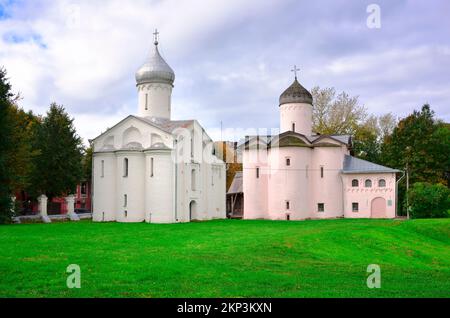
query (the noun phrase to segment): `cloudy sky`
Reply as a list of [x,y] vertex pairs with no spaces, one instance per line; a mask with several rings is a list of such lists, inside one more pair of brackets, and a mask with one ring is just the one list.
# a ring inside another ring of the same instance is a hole
[[[450,122],[450,1],[417,1],[395,0],[384,1],[214,0],[152,0],[85,0],[60,1],[50,0],[0,0],[0,64],[6,68],[15,91],[19,91],[23,97],[21,106],[42,114],[53,101],[64,105],[75,121],[79,134],[87,141],[129,114],[138,112],[134,73],[143,62],[150,48],[153,30],[157,27],[160,32],[160,52],[176,73],[172,102],[174,119],[198,119],[214,139],[220,137],[220,121],[224,128],[278,127],[278,96],[293,80],[292,67],[295,63],[300,69],[299,80],[308,90],[314,86],[329,87],[358,96],[371,113],[378,114],[390,112],[402,117],[428,101],[440,118]],[[381,10],[381,28],[369,28],[367,6],[375,2]]]

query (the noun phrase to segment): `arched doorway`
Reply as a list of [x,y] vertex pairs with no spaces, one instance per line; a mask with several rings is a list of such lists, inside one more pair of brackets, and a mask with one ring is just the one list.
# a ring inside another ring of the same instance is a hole
[[190,221],[198,219],[197,218],[197,204],[195,200],[191,201],[189,207],[190,217]]
[[386,218],[386,201],[385,199],[381,197],[376,197],[378,198],[373,199],[371,205],[371,217],[374,218]]

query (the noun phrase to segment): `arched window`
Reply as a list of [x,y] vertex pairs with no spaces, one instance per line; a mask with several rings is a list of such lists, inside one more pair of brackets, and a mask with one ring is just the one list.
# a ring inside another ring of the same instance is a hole
[[353,179],[352,182],[352,187],[358,187],[359,185],[359,183],[357,179]]
[[128,177],[128,158],[124,158],[123,167],[123,177]]
[[366,179],[365,182],[365,187],[368,188],[372,187],[372,181],[370,179]]
[[192,169],[191,174],[191,189],[192,191],[196,191],[196,170],[194,169]]
[[290,158],[286,158],[286,166],[290,166],[291,162],[291,159]]
[[386,187],[386,181],[384,179],[380,179],[378,182],[378,186],[381,187]]

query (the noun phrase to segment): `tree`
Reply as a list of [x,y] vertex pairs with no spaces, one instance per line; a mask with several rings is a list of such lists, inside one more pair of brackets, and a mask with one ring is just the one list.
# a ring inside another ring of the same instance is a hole
[[11,181],[12,190],[15,192],[22,190],[27,190],[32,186],[30,178],[33,169],[32,160],[33,156],[35,156],[37,152],[32,146],[33,141],[36,131],[40,124],[40,118],[32,113],[31,111],[26,112],[15,104],[11,104],[9,108],[9,116],[12,127],[13,125],[12,138],[14,146],[14,151],[11,153],[9,165],[11,171],[14,177]]
[[449,217],[450,201],[450,189],[441,184],[432,184],[419,182],[414,184],[408,194],[409,201],[411,209],[411,218],[436,218]]
[[313,96],[314,103],[313,110],[313,130],[318,133],[323,134],[349,134],[353,136],[353,155],[362,159],[378,163],[380,162],[381,143],[393,130],[396,124],[396,118],[390,113],[380,116],[368,115],[364,106],[360,104],[357,96],[350,97],[347,93],[343,92],[336,96],[336,92],[334,88],[326,88],[314,87],[311,92]]
[[7,223],[11,221],[12,214],[11,187],[11,179],[13,177],[8,165],[10,161],[11,154],[14,150],[14,146],[12,136],[13,129],[10,118],[9,108],[14,95],[11,91],[11,86],[7,78],[7,74],[5,68],[0,68],[0,148],[0,223]]
[[69,194],[74,192],[78,183],[82,180],[83,174],[83,168],[82,164],[83,156],[83,150],[81,138],[76,133],[73,123],[73,121],[65,111],[64,107],[53,103],[43,120],[37,131],[34,143],[34,147],[38,150],[38,154],[34,157],[33,162],[34,166],[32,180],[36,196],[44,192],[50,198]]
[[313,110],[313,130],[318,133],[323,134],[350,134],[354,135],[359,125],[363,123],[367,116],[367,112],[364,106],[360,105],[358,97],[350,97],[347,93],[343,92],[336,96],[336,92],[334,88],[326,88],[314,87],[311,92],[314,101]]
[[353,140],[353,152],[356,157],[376,163],[381,163],[381,145],[386,137],[390,135],[395,127],[397,121],[395,117],[390,113],[384,115],[378,116],[371,115],[361,124],[356,127],[356,129]]
[[382,158],[385,165],[404,170],[408,165],[409,175],[411,183],[420,182],[441,183],[449,185],[445,173],[449,171],[450,161],[449,155],[450,151],[450,130],[441,122],[434,118],[434,113],[426,103],[420,111],[415,111],[410,115],[400,121],[393,131],[391,135],[386,137],[382,145]]
[[88,181],[91,181],[92,177],[92,165],[93,149],[92,147],[88,147],[85,151],[83,155],[83,178]]

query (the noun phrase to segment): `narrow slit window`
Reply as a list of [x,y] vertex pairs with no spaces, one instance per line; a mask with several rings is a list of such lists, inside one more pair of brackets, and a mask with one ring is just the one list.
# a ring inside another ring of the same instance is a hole
[[197,170],[193,169],[191,171],[191,189],[192,191],[196,191],[196,171]]
[[260,169],[258,166],[256,169],[256,178],[259,179],[260,175]]
[[194,132],[191,136],[190,144],[191,146],[191,158],[194,158]]
[[295,123],[292,123],[292,131],[295,132],[295,127],[296,129],[295,124]]
[[324,178],[324,168],[322,165],[320,168],[320,174],[321,178]]
[[151,158],[150,161],[150,171],[151,169],[150,173],[150,177],[153,177],[154,175],[154,158]]
[[290,201],[286,201],[286,210],[289,210],[290,208]]
[[123,206],[126,207],[127,207],[128,200],[127,195],[128,194],[124,194],[124,201]]
[[129,163],[128,158],[124,158],[123,165],[123,177],[128,177],[128,170],[129,166],[128,168]]
[[103,179],[104,175],[104,160],[101,160],[101,176]]
[[291,164],[291,159],[290,158],[286,158],[286,166],[290,166]]
[[146,92],[145,97],[145,110],[148,110],[148,95]]

